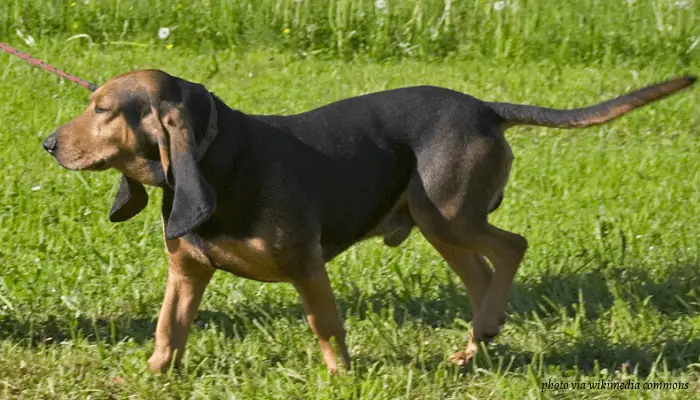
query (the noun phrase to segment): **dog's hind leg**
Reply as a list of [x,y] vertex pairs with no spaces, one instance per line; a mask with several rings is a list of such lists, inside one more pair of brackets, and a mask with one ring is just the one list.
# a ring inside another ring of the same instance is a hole
[[488,342],[496,336],[505,320],[508,296],[519,265],[525,254],[527,247],[527,240],[520,235],[500,229],[487,223],[482,232],[476,236],[470,245],[477,252],[486,256],[494,264],[494,273],[491,282],[484,295],[479,309],[474,317],[474,336],[476,340]]
[[345,341],[345,332],[342,321],[337,309],[329,278],[322,262],[318,266],[314,266],[305,276],[292,281],[302,299],[309,324],[311,328],[318,338],[325,364],[331,373],[336,373],[338,368],[334,351],[331,342],[331,338],[335,338],[336,344],[341,355],[342,361],[346,368],[350,368],[350,357]]
[[[466,351],[457,353],[452,356],[452,362],[462,365],[469,361],[476,352],[480,341],[488,343],[497,335],[505,321],[508,296],[519,265],[527,249],[527,241],[521,236],[486,224],[483,229],[472,231],[471,238],[462,242],[458,246],[446,243],[435,237],[426,236],[464,283],[467,288],[473,312],[473,329],[469,336]],[[481,254],[485,255],[494,265],[493,273]]]
[[471,305],[472,313],[475,314],[479,310],[484,295],[491,282],[493,272],[490,266],[484,257],[472,251],[451,246],[435,241],[435,243],[431,243],[451,268],[459,277],[466,288]]
[[[471,305],[472,315],[475,315],[480,308],[483,298],[491,282],[493,271],[484,257],[472,251],[458,248],[435,241],[433,245],[450,267],[459,277],[466,288]],[[464,365],[474,356],[478,349],[478,343],[471,332],[467,339],[467,347],[465,351],[460,351],[454,354],[450,359],[453,363],[460,365]]]
[[[512,158],[510,148],[501,136],[473,133],[470,135],[446,135],[446,141],[439,142],[426,149],[418,157],[417,173],[409,184],[408,201],[411,216],[422,233],[436,248],[462,279],[469,290],[470,301],[475,308],[472,336],[467,352],[473,352],[477,341],[489,342],[496,336],[505,320],[506,305],[512,283],[527,247],[527,242],[522,236],[496,228],[488,222],[488,213],[506,183]],[[490,271],[481,256],[486,257],[494,267],[492,275],[488,278]],[[433,154],[446,154],[442,157],[434,157]]]

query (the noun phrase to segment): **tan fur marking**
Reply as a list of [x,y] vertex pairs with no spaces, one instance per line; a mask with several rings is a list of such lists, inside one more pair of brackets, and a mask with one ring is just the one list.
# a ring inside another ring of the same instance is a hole
[[582,126],[588,126],[602,124],[620,116],[634,109],[636,107],[630,104],[624,104],[619,106],[611,108],[608,112],[604,114],[600,114],[588,119],[578,122],[577,125]]
[[272,282],[289,281],[289,279],[284,273],[273,257],[271,252],[272,248],[265,240],[257,237],[240,240],[225,238],[215,239],[211,241],[207,253],[211,260],[217,267],[239,276],[260,281]]

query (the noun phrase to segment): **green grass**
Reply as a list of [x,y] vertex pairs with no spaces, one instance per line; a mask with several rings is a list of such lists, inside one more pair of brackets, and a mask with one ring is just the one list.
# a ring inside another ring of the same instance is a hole
[[[210,0],[5,0],[0,6],[0,41],[20,41],[17,31],[24,37],[107,44],[112,47],[154,44],[201,49],[247,48],[261,45],[291,52],[296,56],[367,57],[374,59],[401,58],[441,59],[446,56],[465,59],[486,58],[510,63],[546,59],[594,64],[629,63],[640,66],[655,62],[674,62],[685,67],[700,58],[700,16],[698,0],[468,0],[421,0],[411,1],[389,0],[258,0],[254,1]],[[162,41],[156,37],[160,27],[171,27],[171,35]]]
[[[218,272],[206,293],[181,372],[156,376],[146,371],[146,360],[153,346],[152,334],[165,285],[166,267],[158,211],[159,194],[153,191],[151,205],[137,218],[122,224],[110,224],[106,217],[118,179],[118,173],[79,173],[63,170],[40,148],[42,138],[84,109],[89,92],[8,56],[0,56],[0,244],[0,398],[161,398],[314,399],[610,398],[690,398],[700,392],[700,168],[699,105],[697,88],[601,127],[572,132],[518,127],[507,132],[517,158],[503,205],[491,218],[499,226],[525,235],[531,244],[509,301],[509,320],[502,334],[463,372],[445,362],[449,355],[463,347],[471,316],[465,292],[447,266],[418,234],[396,250],[369,239],[338,257],[327,267],[349,332],[348,342],[355,370],[329,378],[293,287],[283,284],[262,284]],[[203,82],[231,106],[253,113],[295,113],[351,95],[416,84],[434,84],[463,91],[484,99],[564,107],[582,106],[680,73],[700,71],[697,61],[682,69],[678,57],[631,70],[623,64],[604,67],[565,64],[549,59],[513,66],[494,61],[449,60],[431,63],[409,60],[380,63],[309,58],[299,60],[294,54],[221,50],[215,63],[210,52],[176,46],[171,51],[158,46],[128,48],[40,42],[32,53],[74,74],[98,82],[133,68],[160,67],[185,78]],[[687,382],[688,390],[615,391],[607,390],[541,390],[542,382],[597,382],[601,381]]]

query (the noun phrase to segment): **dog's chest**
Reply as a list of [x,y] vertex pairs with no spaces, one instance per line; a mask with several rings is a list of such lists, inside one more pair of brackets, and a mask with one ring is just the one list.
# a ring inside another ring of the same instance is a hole
[[260,238],[232,239],[223,237],[207,241],[205,248],[206,255],[217,268],[225,270],[241,277],[262,281],[272,282],[287,281],[288,279],[278,265],[271,253],[271,246],[264,240]]

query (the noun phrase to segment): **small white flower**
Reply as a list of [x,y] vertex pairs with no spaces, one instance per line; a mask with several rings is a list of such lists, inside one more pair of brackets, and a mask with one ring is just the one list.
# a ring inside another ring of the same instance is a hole
[[675,3],[676,7],[680,9],[685,9],[689,8],[690,4],[690,0],[677,0]]
[[252,78],[254,75],[251,71],[248,75],[249,78]]
[[33,191],[37,191],[41,189],[41,185],[37,185],[35,186],[34,186],[29,190]]
[[7,306],[5,305],[3,305],[2,308],[2,310],[7,310]]
[[75,295],[70,296],[62,295],[60,298],[66,307],[74,311],[77,311],[77,299]]
[[20,30],[16,30],[17,35],[24,41],[27,45],[32,47],[36,45],[35,39],[30,35],[26,35],[26,37]]
[[375,3],[375,8],[379,10],[383,10],[387,8],[387,4],[388,5],[386,0],[376,0]]
[[506,1],[498,1],[493,4],[493,7],[495,11],[499,11],[503,10],[506,6],[507,5]]
[[171,31],[170,28],[166,27],[160,27],[158,31],[158,38],[162,40],[163,40],[167,39],[170,35]]

